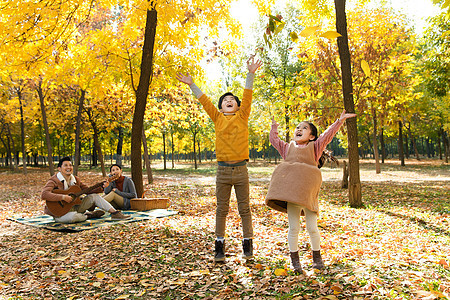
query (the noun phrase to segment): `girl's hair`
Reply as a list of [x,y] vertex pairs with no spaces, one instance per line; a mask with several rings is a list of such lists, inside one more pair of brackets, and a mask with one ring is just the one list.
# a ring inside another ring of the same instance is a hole
[[[327,160],[330,160],[334,162],[338,165],[339,165],[339,163],[337,159],[333,156],[332,155],[330,150],[325,149],[322,153],[321,157],[319,159],[318,164],[318,168],[321,168]],[[311,131],[311,133],[314,137],[313,141],[317,140],[318,138],[318,132],[317,128],[313,123],[305,121],[309,126]]]

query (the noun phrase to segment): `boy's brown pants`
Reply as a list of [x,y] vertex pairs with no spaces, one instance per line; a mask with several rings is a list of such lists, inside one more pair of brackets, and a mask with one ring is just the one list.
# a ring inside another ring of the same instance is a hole
[[249,203],[249,179],[247,167],[246,165],[229,167],[230,166],[220,166],[219,164],[216,175],[216,198],[217,202],[216,215],[216,229],[215,231],[216,237],[225,237],[226,223],[226,218],[229,211],[229,205],[232,187],[234,186],[238,208],[242,223],[243,234],[243,238],[253,238],[253,232],[251,211]]

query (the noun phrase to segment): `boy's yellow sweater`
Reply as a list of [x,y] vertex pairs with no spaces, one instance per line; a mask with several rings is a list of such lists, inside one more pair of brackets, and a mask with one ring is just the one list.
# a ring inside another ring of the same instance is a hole
[[244,89],[241,105],[239,110],[233,115],[225,115],[216,108],[208,97],[204,93],[199,99],[205,110],[211,118],[215,125],[215,132],[216,138],[215,145],[217,161],[225,161],[248,160],[249,156],[248,135],[249,137],[248,126],[248,121],[251,109],[252,94],[252,90]]

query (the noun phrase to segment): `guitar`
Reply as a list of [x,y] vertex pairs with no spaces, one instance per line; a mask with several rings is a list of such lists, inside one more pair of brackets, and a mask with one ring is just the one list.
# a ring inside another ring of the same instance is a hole
[[[59,201],[46,201],[46,205],[52,214],[58,217],[65,215],[75,205],[83,203],[80,198],[81,195],[88,193],[103,185],[105,181],[102,181],[90,187],[83,190],[77,185],[71,186],[68,190],[63,190],[59,189],[53,190],[53,193],[60,194],[68,195],[72,197],[72,202],[67,202],[63,200]],[[106,181],[111,182],[121,177],[117,174],[116,175],[109,177]]]

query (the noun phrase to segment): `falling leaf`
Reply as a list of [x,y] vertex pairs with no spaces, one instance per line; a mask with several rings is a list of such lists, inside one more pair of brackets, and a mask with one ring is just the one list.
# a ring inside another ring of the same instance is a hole
[[288,275],[286,270],[284,269],[278,268],[280,269],[276,269],[274,273],[275,273],[276,276],[286,276]]
[[97,272],[99,273],[96,273],[96,278],[101,279],[105,278],[105,273],[101,272]]
[[361,68],[363,69],[364,73],[367,76],[365,77],[370,77],[370,73],[371,73],[369,65],[366,60],[361,60]]
[[300,32],[300,36],[304,37],[308,37],[317,31],[320,27],[321,26],[309,26],[311,27],[307,27]]
[[298,40],[298,36],[296,32],[291,32],[290,35],[290,37],[293,42],[297,42]]
[[274,35],[278,34],[280,32],[282,32],[280,31],[284,28],[285,24],[286,23],[282,22],[275,28],[274,33]]
[[343,36],[342,35],[335,31],[327,31],[323,33],[319,36],[322,37],[326,38],[330,40]]
[[255,265],[254,268],[260,270],[264,267],[262,265],[258,263],[258,264]]
[[95,281],[97,282],[95,282],[92,284],[93,286],[98,288],[101,287],[101,282]]

